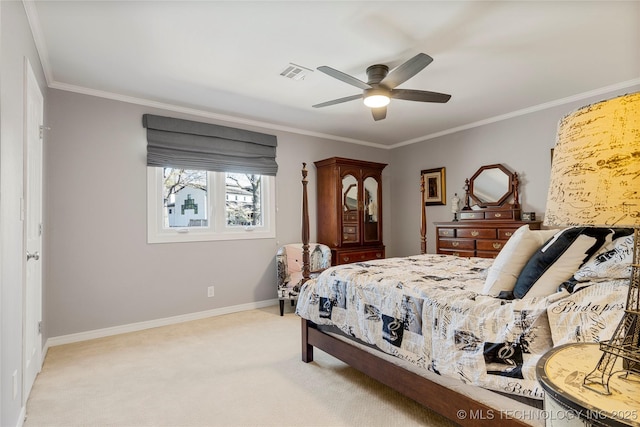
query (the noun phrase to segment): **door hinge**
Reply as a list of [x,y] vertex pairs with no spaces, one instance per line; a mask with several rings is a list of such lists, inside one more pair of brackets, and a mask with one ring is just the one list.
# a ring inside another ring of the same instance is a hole
[[39,321],[38,324],[38,334],[42,334],[42,321]]
[[52,129],[49,127],[43,126],[45,125],[40,125],[39,128],[39,137],[42,141],[44,134],[44,130],[48,130]]
[[41,223],[40,222],[38,228],[39,236],[42,236],[43,232],[43,224]]

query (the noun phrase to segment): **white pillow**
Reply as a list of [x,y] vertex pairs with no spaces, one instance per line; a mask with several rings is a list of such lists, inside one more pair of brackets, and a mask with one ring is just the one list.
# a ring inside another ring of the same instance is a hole
[[[633,247],[634,239],[633,234],[629,235],[627,234],[615,239],[604,246],[593,256],[574,274],[574,278],[578,281],[601,280],[629,278],[631,275],[631,266],[633,255]],[[633,233],[632,228],[627,231]]]
[[570,343],[581,342],[598,342],[611,338],[625,311],[625,303],[628,292],[628,288],[622,280],[594,283],[585,288],[553,303],[547,307],[547,311],[549,322],[552,326],[551,331],[554,346]]
[[482,293],[486,295],[497,296],[502,291],[513,291],[518,275],[532,255],[550,238],[559,230],[530,230],[528,225],[524,225],[516,230],[498,254],[495,260],[489,269]]

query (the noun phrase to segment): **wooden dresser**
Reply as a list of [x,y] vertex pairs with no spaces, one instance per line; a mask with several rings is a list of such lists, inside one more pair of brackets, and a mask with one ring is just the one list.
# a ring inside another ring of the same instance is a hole
[[542,221],[501,220],[491,219],[489,220],[467,220],[452,222],[436,222],[436,250],[438,254],[446,254],[467,257],[495,258],[507,241],[516,230],[523,225],[528,224],[531,230],[539,230]]
[[386,164],[334,157],[315,162],[317,170],[317,242],[330,246],[332,253],[332,265],[366,261],[386,257],[382,237],[382,171]]

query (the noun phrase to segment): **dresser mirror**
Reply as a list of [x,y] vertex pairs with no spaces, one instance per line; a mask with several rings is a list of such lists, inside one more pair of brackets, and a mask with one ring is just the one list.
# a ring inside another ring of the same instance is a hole
[[512,195],[513,185],[513,174],[507,169],[503,165],[495,164],[480,167],[478,171],[473,175],[469,181],[469,192],[470,196],[479,207],[501,206],[508,197]]
[[[465,205],[460,215],[460,219],[520,219],[520,210],[518,198],[518,174],[512,172],[501,164],[493,164],[480,167],[473,176],[465,181]],[[510,210],[511,213],[499,211]]]

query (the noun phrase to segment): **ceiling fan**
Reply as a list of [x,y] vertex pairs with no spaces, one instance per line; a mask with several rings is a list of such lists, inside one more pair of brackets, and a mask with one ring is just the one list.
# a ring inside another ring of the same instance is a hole
[[372,114],[375,121],[386,118],[387,108],[391,98],[422,102],[446,103],[452,95],[434,92],[408,89],[394,89],[399,85],[403,83],[418,73],[434,60],[428,54],[420,53],[396,68],[390,73],[387,65],[379,64],[369,66],[366,71],[368,79],[366,83],[356,78],[328,66],[321,66],[316,69],[330,76],[356,87],[363,89],[363,93],[333,100],[311,106],[320,108],[363,98],[365,105],[371,108]]

